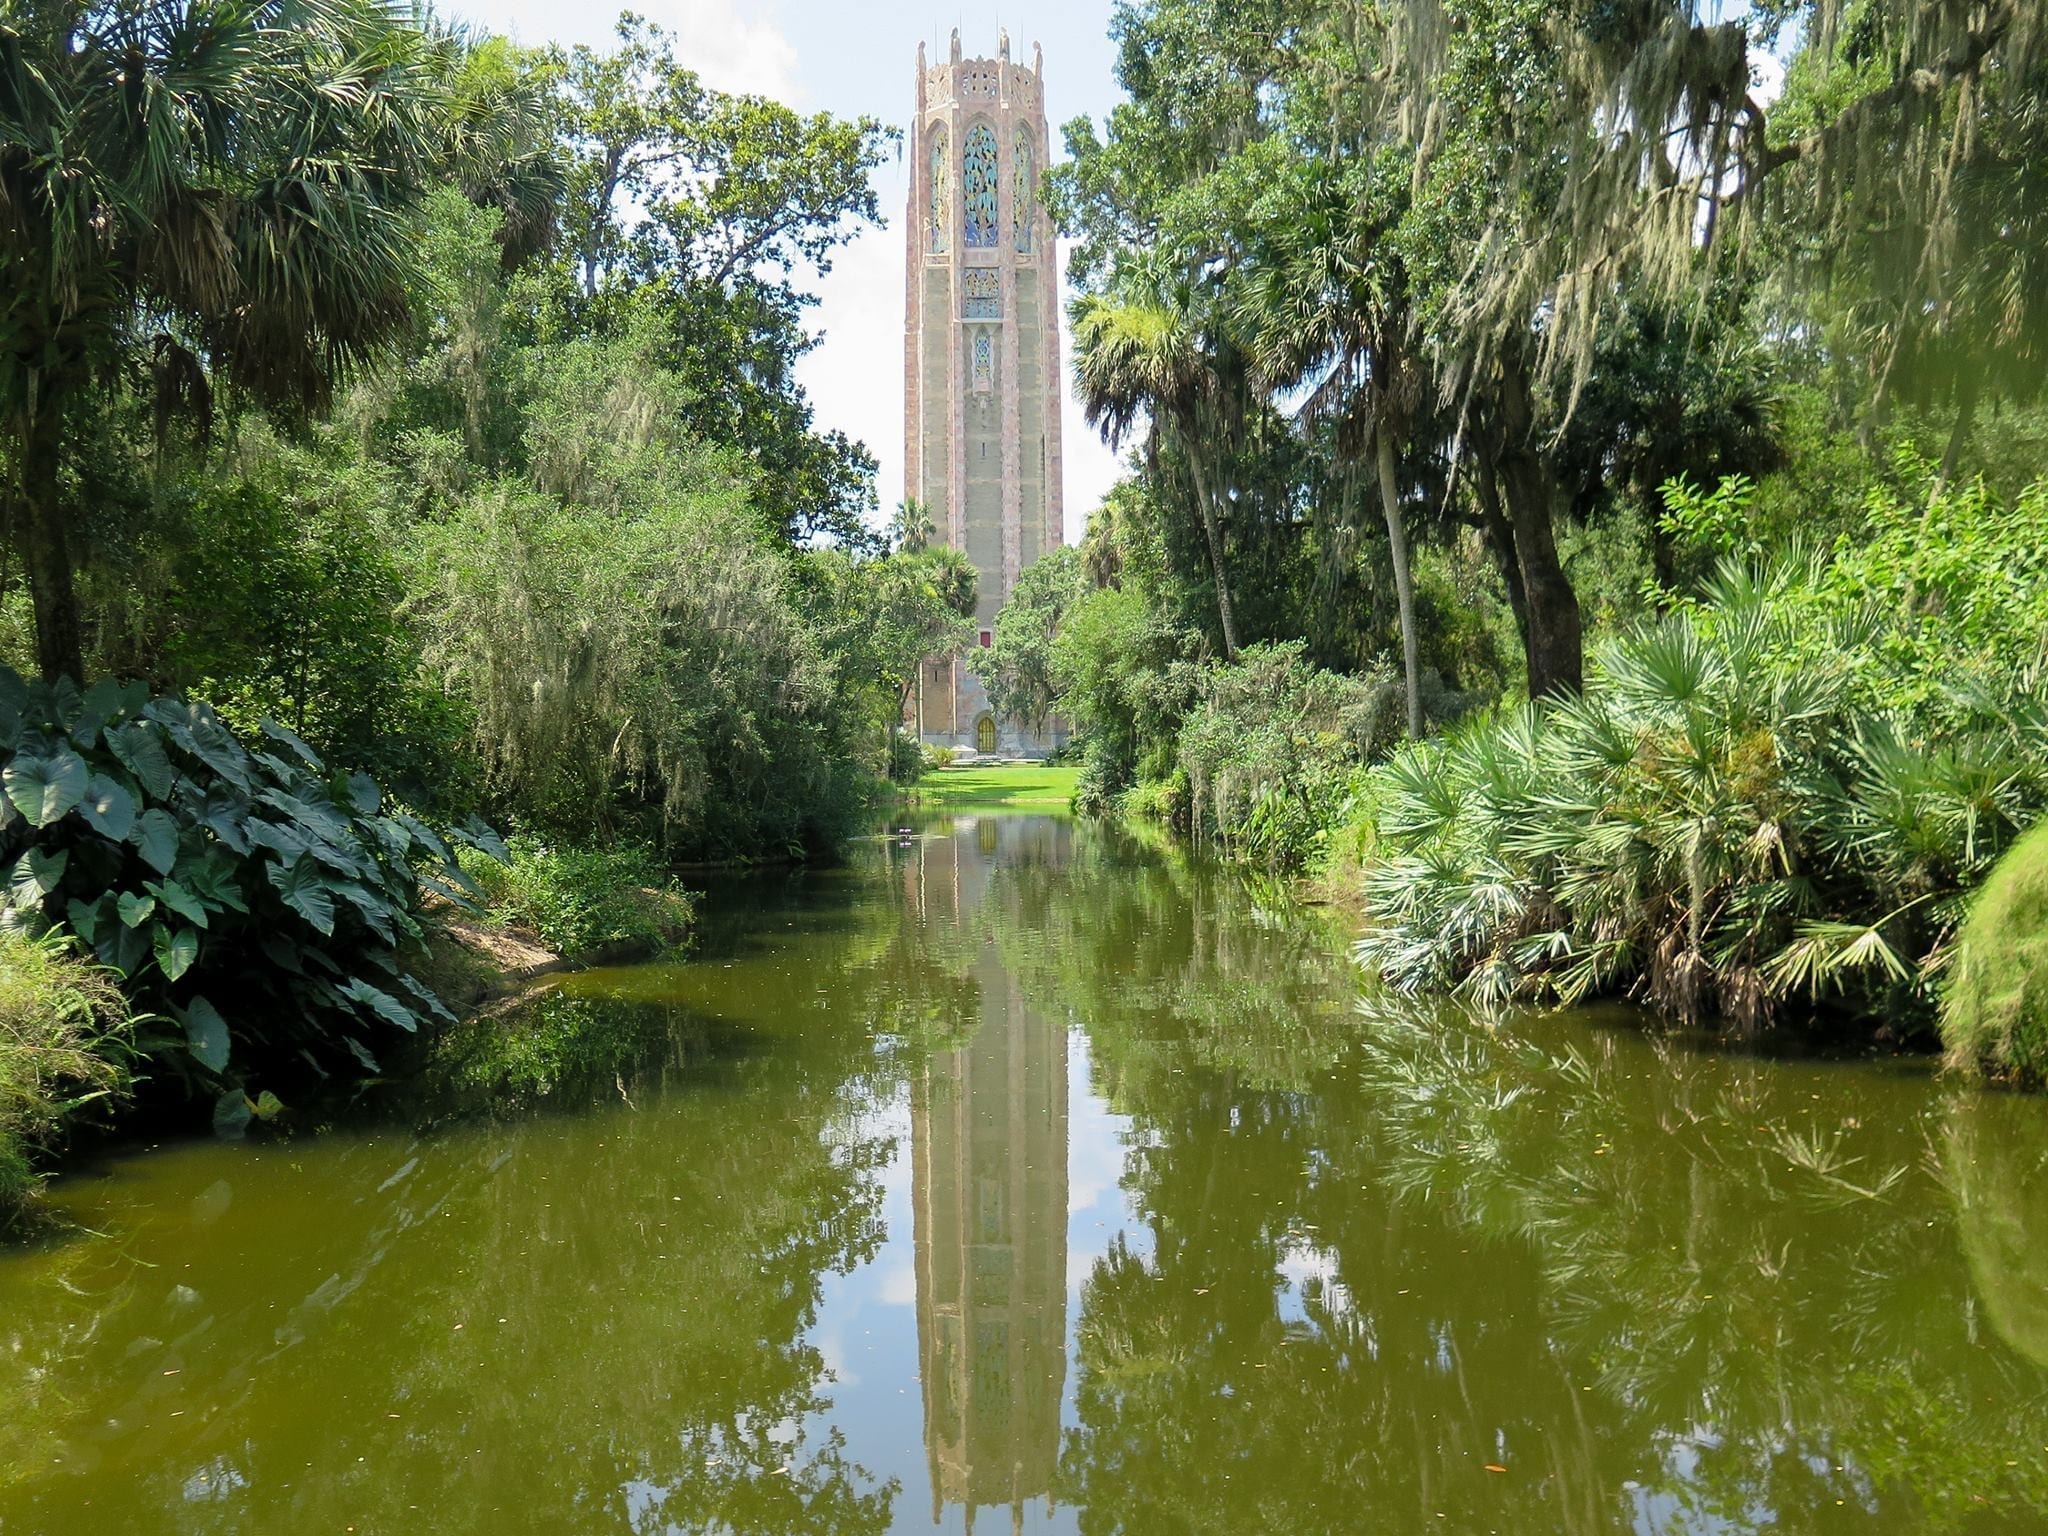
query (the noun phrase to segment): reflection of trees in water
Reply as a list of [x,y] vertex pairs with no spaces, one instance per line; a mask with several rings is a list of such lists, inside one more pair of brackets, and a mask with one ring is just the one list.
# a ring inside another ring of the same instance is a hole
[[[472,1122],[423,1138],[333,1136],[299,1149],[225,1160],[233,1213],[205,1229],[176,1224],[137,1247],[157,1268],[106,1268],[36,1340],[77,1407],[57,1429],[68,1470],[0,1497],[0,1528],[126,1530],[422,1529],[423,1510],[462,1511],[461,1528],[876,1532],[888,1528],[896,1489],[849,1460],[837,1430],[825,1428],[830,1372],[810,1339],[824,1278],[869,1260],[882,1242],[880,1171],[892,1149],[870,1113],[901,1069],[859,1026],[812,1031],[798,1012],[824,984],[838,996],[889,989],[871,974],[898,957],[856,942],[814,949],[817,968],[740,966],[730,994],[618,1003],[557,995],[500,1032],[455,1037],[470,1054],[442,1064],[442,1088],[584,1109]],[[48,1295],[43,1273],[30,1266],[0,1277],[0,1294]]]
[[[2022,1355],[2041,1336],[2048,1230],[2041,1219],[2042,1108],[1986,1130],[1983,1098],[1955,1098],[1877,1068],[1749,1061],[1553,1018],[1497,1034],[1458,1018],[1390,1008],[1344,1020],[1352,992],[1342,972],[1299,951],[1321,938],[1261,917],[1205,873],[1097,844],[1077,851],[1072,880],[1045,885],[1040,932],[1018,936],[1012,964],[1087,1020],[1098,1081],[1134,1121],[1123,1179],[1149,1240],[1114,1246],[1083,1285],[1076,1428],[1063,1450],[1063,1496],[1082,1507],[1084,1531],[1487,1528],[1515,1532],[1728,1529],[2031,1529],[2048,1505],[2048,1379]],[[1934,1115],[1961,1226],[1927,1164]],[[1980,1312],[2020,1355],[1974,1332]]]
[[1944,1166],[1955,1196],[1962,1247],[1988,1322],[2005,1344],[2040,1367],[2048,1367],[2048,1138],[2041,1125],[2048,1110],[2038,1099],[2002,1094],[1970,1094],[1957,1097],[1943,1131]]
[[1422,1194],[1462,1232],[1498,1243],[1525,1243],[1545,1282],[1540,1329],[1569,1358],[1597,1370],[1595,1385],[1645,1488],[1681,1508],[1748,1529],[1769,1513],[1794,1530],[1823,1525],[1841,1505],[1915,1529],[2048,1507],[2048,1482],[2038,1461],[2008,1467],[2014,1444],[2041,1444],[2048,1427],[2048,1382],[2012,1354],[1977,1347],[1972,1296],[1948,1206],[1926,1168],[1926,1114],[1939,1105],[1924,1083],[1865,1069],[1759,1062],[1687,1051],[1664,1042],[1548,1026],[1518,1040],[1441,1018],[1426,1021],[1380,1018],[1361,1046],[1361,1078],[1378,1111],[1367,1154],[1410,1206]]
[[1141,1103],[1152,1080],[1196,1064],[1236,1071],[1253,1083],[1302,1087],[1339,1058],[1353,1027],[1349,1012],[1351,966],[1337,945],[1297,915],[1251,903],[1242,877],[1123,837],[1110,829],[1088,826],[1076,830],[1071,855],[1063,869],[1010,865],[997,873],[1015,919],[998,930],[1006,963],[1041,1007],[1073,1010],[1094,1043],[1098,1089],[1122,1110],[1124,1097]]

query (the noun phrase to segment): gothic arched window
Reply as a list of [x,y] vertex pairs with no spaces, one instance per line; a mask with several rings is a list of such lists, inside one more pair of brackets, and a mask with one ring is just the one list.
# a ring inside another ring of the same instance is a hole
[[965,244],[968,248],[993,247],[998,243],[998,180],[996,139],[992,128],[986,123],[978,123],[969,129],[964,142],[963,181]]
[[1013,189],[1012,212],[1015,251],[1029,254],[1032,246],[1032,231],[1036,206],[1036,189],[1032,146],[1028,129],[1018,128],[1013,149]]
[[934,253],[944,253],[948,250],[950,194],[950,165],[948,153],[948,134],[944,126],[939,126],[932,132],[929,159],[928,249]]

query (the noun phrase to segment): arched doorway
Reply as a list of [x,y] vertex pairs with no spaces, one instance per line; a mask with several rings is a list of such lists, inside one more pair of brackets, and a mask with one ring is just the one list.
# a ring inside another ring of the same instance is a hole
[[976,749],[980,754],[994,754],[998,744],[997,727],[992,715],[983,714],[976,723]]

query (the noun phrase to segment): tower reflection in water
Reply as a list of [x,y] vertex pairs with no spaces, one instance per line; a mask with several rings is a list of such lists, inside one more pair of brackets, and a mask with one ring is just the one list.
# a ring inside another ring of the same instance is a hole
[[[1040,821],[984,819],[921,842],[906,870],[922,920],[967,944],[979,995],[979,1018],[965,1046],[933,1057],[912,1086],[912,1136],[918,1346],[934,1524],[941,1522],[946,1504],[961,1504],[969,1532],[978,1506],[1008,1506],[1013,1530],[1023,1529],[1026,1502],[1043,1497],[1050,1512],[1065,1372],[1068,1042],[1064,1025],[1028,1009],[990,934],[975,923],[1000,846],[1013,867],[1018,853],[1058,860],[1067,828]],[[1019,839],[1044,845],[1019,851]]]

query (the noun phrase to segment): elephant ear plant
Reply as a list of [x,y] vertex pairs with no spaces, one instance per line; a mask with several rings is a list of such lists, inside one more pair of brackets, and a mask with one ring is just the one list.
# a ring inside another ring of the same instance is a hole
[[[244,1087],[262,1076],[377,1072],[379,1040],[415,1031],[426,1015],[450,1017],[439,998],[401,968],[401,950],[422,937],[417,911],[424,890],[467,907],[472,888],[444,837],[392,806],[368,776],[329,774],[318,755],[292,732],[265,721],[263,749],[246,748],[206,704],[150,695],[141,683],[30,683],[0,667],[0,909],[6,921],[36,931],[62,923],[121,976],[133,1002],[181,1028],[156,1041],[165,1063],[195,1086],[219,1091],[216,1126],[233,1131],[275,1100]],[[450,837],[502,858],[502,847],[487,827],[475,822]]]

